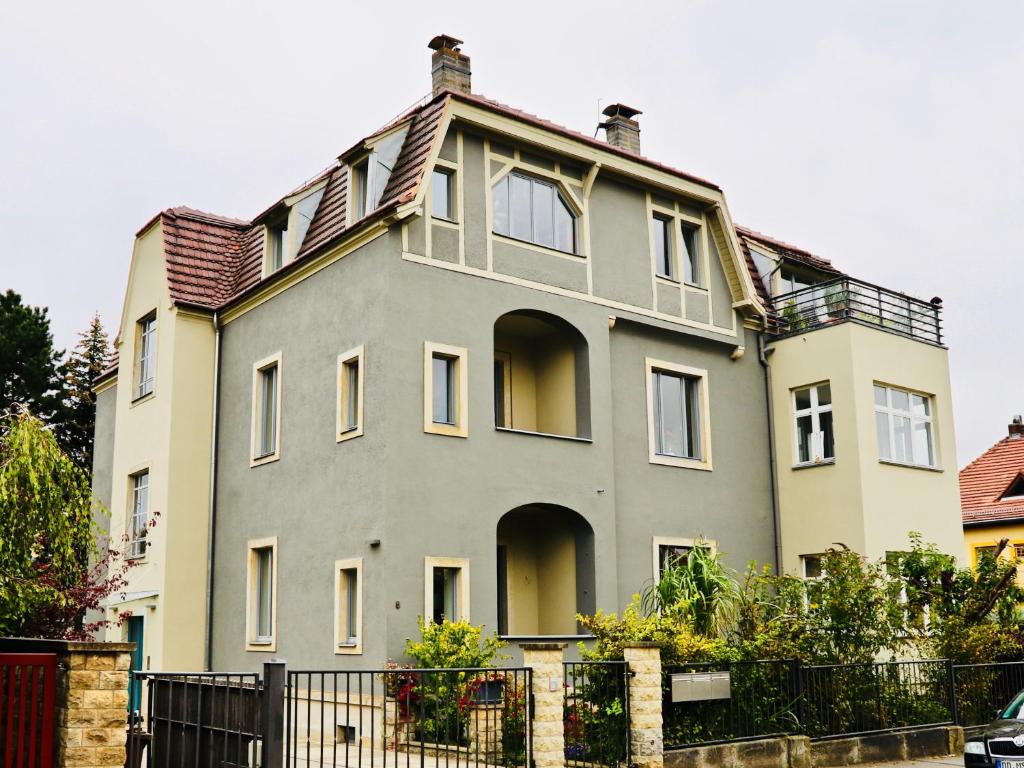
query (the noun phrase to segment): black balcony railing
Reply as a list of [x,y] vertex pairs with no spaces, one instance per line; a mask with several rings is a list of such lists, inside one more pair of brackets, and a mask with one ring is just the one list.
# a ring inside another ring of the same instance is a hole
[[771,297],[774,311],[769,324],[770,333],[779,337],[791,336],[844,322],[854,322],[933,345],[942,346],[941,301],[935,299],[927,302],[846,276],[795,291]]

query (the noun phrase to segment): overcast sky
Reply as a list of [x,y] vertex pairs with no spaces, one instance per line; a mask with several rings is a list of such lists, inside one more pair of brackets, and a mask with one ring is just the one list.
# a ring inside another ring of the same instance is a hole
[[1005,434],[1010,416],[1024,411],[1020,257],[1024,216],[1024,2],[723,2],[453,2],[147,2],[143,1],[0,3],[0,243],[0,289],[15,288],[32,304],[49,306],[57,345],[69,347],[95,310],[116,333],[134,233],[159,210],[181,204],[236,217],[250,217],[331,162],[343,150],[423,96],[430,87],[428,39],[441,31],[463,38],[472,62],[474,91],[592,134],[600,105],[620,101],[641,109],[643,154],[721,184],[736,221],[824,255],[855,276],[928,299],[944,298],[957,424],[958,463],[964,464]]

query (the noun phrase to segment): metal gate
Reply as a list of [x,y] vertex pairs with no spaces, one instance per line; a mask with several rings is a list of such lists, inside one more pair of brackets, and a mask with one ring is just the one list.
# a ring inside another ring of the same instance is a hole
[[322,768],[329,765],[350,768],[376,768],[420,766],[472,768],[476,766],[529,767],[532,754],[531,697],[532,671],[527,668],[408,669],[394,668],[368,671],[298,671],[288,672],[285,737],[285,763],[288,768]]
[[564,690],[564,722],[565,760],[566,766],[627,766],[631,764],[630,735],[629,667],[626,661],[590,661],[586,662],[564,662],[565,685]]
[[55,654],[21,653],[0,653],[0,754],[3,768],[49,768],[53,765],[54,725],[56,712],[55,693],[57,658]]

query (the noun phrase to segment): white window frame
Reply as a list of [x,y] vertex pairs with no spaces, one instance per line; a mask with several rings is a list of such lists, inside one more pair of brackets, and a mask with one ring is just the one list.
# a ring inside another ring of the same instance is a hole
[[[136,560],[145,559],[147,550],[147,540],[151,491],[151,479],[149,467],[136,471],[129,475],[129,503],[126,530],[128,539],[127,543],[126,558]],[[139,505],[139,498],[141,490],[145,490],[144,501],[140,512]],[[139,481],[145,477],[145,486],[140,486]]]
[[[705,251],[703,226],[686,219],[680,219],[677,226],[679,241],[678,257],[680,278],[685,285],[693,288],[706,289],[705,270]],[[689,249],[685,248],[685,238],[684,231],[692,231],[692,240],[695,252],[692,260],[688,257]],[[686,272],[690,272],[689,277]]]
[[[253,364],[252,381],[252,408],[250,468],[279,460],[281,452],[281,435],[282,385],[282,354],[280,351]],[[276,365],[275,392],[275,435],[274,450],[267,454],[260,454],[260,435],[263,418],[262,391],[262,375],[264,371]]]
[[[568,192],[560,179],[550,178],[533,170],[528,170],[518,167],[514,167],[490,181],[489,197],[491,208],[491,234],[518,243],[525,243],[533,247],[556,253],[582,257],[581,228],[582,211],[574,196]],[[559,200],[567,209],[572,219],[573,241],[571,250],[564,250],[553,245],[538,242],[533,236],[534,226],[532,197],[534,184],[540,184],[552,188],[554,194],[553,205]],[[501,232],[496,229],[495,189],[501,184],[511,185],[510,177],[516,176],[531,183],[531,204],[530,208],[531,226],[531,235],[528,239],[512,234],[511,207],[511,188],[508,194],[508,232]]]
[[[278,543],[277,537],[248,540],[247,545],[246,637],[246,650],[254,652],[276,652],[278,617],[278,578],[279,574]],[[267,637],[258,637],[258,609],[259,591],[258,552],[267,549],[271,551],[271,635]]]
[[136,324],[136,345],[135,376],[133,396],[133,401],[138,401],[153,395],[155,391],[157,340],[157,314],[155,309],[138,320]]
[[370,153],[367,154],[352,162],[349,168],[348,199],[346,204],[349,208],[349,223],[353,224],[359,221],[372,211],[367,210],[369,205],[370,165]]
[[[423,385],[424,399],[424,432],[434,434],[458,437],[468,437],[468,352],[467,348],[432,342],[424,342],[424,381]],[[441,423],[433,421],[433,361],[435,357],[443,357],[453,360],[455,369],[454,373],[455,385],[454,397],[455,419],[453,424]]]
[[[708,471],[713,469],[712,458],[710,400],[709,395],[709,378],[707,370],[651,358],[645,358],[645,383],[647,403],[648,443],[649,463]],[[701,458],[679,457],[657,453],[656,425],[656,412],[652,379],[655,372],[663,372],[698,380],[698,397]]]
[[457,593],[459,618],[447,617],[453,621],[470,621],[470,562],[468,558],[428,556],[424,559],[424,609],[423,618],[425,623],[433,623],[433,605],[434,601],[433,572],[435,568],[453,568],[459,570]]
[[[933,395],[875,381],[872,390],[872,401],[876,423],[875,427],[878,458],[879,462],[917,468],[938,469],[940,462],[934,418],[935,403]],[[909,461],[896,458],[895,446],[896,442],[894,417],[908,418],[910,422],[910,447],[913,452],[915,428],[918,424],[929,424],[928,433],[933,463],[917,462],[915,457]],[[888,448],[889,457],[882,456],[882,445],[878,442],[877,415],[885,415],[889,442]],[[892,407],[892,395],[894,391],[906,394],[911,403],[910,410],[905,411]],[[912,398],[915,396],[922,398],[927,402],[928,415],[924,417],[913,414]],[[874,398],[876,387],[886,390],[886,406],[878,405]]]
[[[364,371],[365,349],[364,345],[360,345],[339,355],[337,365],[336,441],[340,443],[364,435]],[[355,425],[349,424],[350,380],[350,370],[354,363],[356,367]]]
[[[457,223],[456,212],[458,195],[457,190],[457,174],[456,169],[436,162],[431,172],[429,209],[431,217],[436,220],[451,223]],[[448,216],[441,216],[434,212],[434,204],[437,190],[434,184],[434,174],[439,174],[447,177],[448,195],[447,204]]]
[[[284,267],[290,260],[291,242],[290,213],[286,212],[281,216],[264,226],[264,267],[263,276],[267,277]],[[275,244],[278,240],[276,232],[281,232],[280,245],[280,264],[275,264]]]
[[683,537],[652,536],[652,575],[654,584],[659,583],[662,575],[660,564],[660,547],[665,546],[683,548],[691,550],[698,546],[706,547],[713,553],[717,552],[717,541],[712,539]]
[[[334,565],[335,581],[335,590],[334,653],[341,655],[361,655],[363,651],[363,558],[337,560]],[[348,628],[348,618],[351,613],[349,602],[349,592],[347,582],[349,572],[354,572],[356,581],[354,614],[355,618],[355,635],[348,632],[343,633],[343,629]]]
[[[677,251],[675,244],[675,231],[679,220],[674,216],[658,211],[651,211],[651,245],[653,252],[653,258],[655,274],[657,278],[674,282],[679,282],[678,275],[679,271],[676,263]],[[667,260],[667,273],[659,272],[659,262],[661,254],[658,252],[656,235],[658,227],[662,229]]]
[[[833,415],[833,444],[832,448],[833,456],[828,458],[824,458],[824,435],[820,425],[820,414],[833,412],[833,406],[831,402],[826,405],[819,405],[818,387],[827,385],[831,388],[831,381],[825,380],[814,384],[797,387],[791,390],[791,400],[793,411],[794,452],[793,457],[794,467],[804,467],[835,463],[835,421]],[[800,446],[799,419],[805,416],[810,416],[812,425],[811,429],[812,455],[808,461],[800,461]],[[810,408],[797,409],[797,392],[808,390],[810,394]]]

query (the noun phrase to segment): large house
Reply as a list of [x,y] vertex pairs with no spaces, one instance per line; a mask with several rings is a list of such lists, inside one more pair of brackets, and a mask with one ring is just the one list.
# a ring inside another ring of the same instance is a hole
[[1002,538],[1008,539],[1008,546],[1000,553],[1003,558],[1024,560],[1024,421],[1021,416],[1015,416],[1008,427],[1008,434],[960,471],[960,486],[962,518],[968,563],[976,566],[980,552],[995,552]]
[[450,36],[431,40],[433,91],[422,103],[344,152],[327,169],[246,222],[179,207],[160,212],[137,233],[117,342],[120,362],[98,380],[95,493],[111,510],[111,536],[142,562],[109,613],[131,612],[125,631],[142,644],[141,665],[151,669],[252,668],[274,654],[305,665],[376,668],[416,633],[416,619],[467,618],[511,638],[577,638],[576,614],[618,609],[674,555],[704,540],[740,569],[751,559],[814,577],[823,551],[837,541],[876,557],[904,546],[912,528],[950,552],[962,550],[948,374],[938,301],[923,302],[855,280],[808,252],[734,224],[723,191],[715,184],[641,156],[638,112],[618,103],[605,110],[605,140],[595,139],[471,93],[469,59]]

